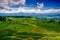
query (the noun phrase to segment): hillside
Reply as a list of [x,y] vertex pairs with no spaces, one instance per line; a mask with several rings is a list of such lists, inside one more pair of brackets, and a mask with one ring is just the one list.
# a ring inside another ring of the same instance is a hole
[[[44,39],[45,40],[44,38],[47,37],[45,38],[50,39],[51,37],[51,39],[55,40],[56,39],[60,39],[59,36],[60,38],[60,20],[42,20],[38,18],[31,18],[33,17],[29,18],[23,18],[25,17],[21,18],[9,17],[6,17],[6,21],[0,21],[0,36],[1,38],[0,39],[3,40],[5,39],[7,40],[11,39],[9,40],[20,40],[21,36],[22,38],[25,37],[23,38],[28,37],[30,37],[43,38],[42,40]],[[6,39],[7,37],[9,39]],[[53,38],[54,38],[55,39],[53,39]]]

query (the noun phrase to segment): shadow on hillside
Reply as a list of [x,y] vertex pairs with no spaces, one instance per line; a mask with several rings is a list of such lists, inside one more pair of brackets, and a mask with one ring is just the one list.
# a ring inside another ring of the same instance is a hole
[[46,35],[41,33],[41,34],[32,33],[22,32],[18,32],[11,29],[7,29],[5,30],[0,30],[0,40],[20,40],[21,37],[22,39],[25,38],[29,38],[30,37],[36,39],[41,38],[45,36]]

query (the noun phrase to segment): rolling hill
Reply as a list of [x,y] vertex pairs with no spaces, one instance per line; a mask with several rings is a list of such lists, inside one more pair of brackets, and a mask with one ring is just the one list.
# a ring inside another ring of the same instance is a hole
[[[8,40],[10,39],[11,40],[20,40],[20,38],[24,39],[22,38],[27,38],[28,39],[32,37],[33,38],[38,38],[39,39],[40,38],[42,40],[44,39],[45,40],[45,38],[49,40],[50,39],[54,40],[58,39],[56,40],[60,39],[59,36],[60,38],[60,22],[59,24],[60,21],[58,20],[42,20],[38,18],[31,18],[33,17],[29,18],[24,18],[26,17],[20,18],[10,17],[6,17],[6,21],[0,21],[0,36],[1,38],[0,39],[3,40],[5,39]],[[7,38],[8,38],[9,39],[7,39]],[[31,40],[32,40],[32,39],[31,38]]]

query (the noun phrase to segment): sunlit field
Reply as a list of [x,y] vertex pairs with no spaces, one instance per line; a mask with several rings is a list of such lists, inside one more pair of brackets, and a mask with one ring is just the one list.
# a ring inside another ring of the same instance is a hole
[[0,40],[60,40],[60,20],[52,20],[54,19],[48,20],[43,20],[39,18],[27,17],[29,18],[25,17],[3,17],[1,18],[0,16]]

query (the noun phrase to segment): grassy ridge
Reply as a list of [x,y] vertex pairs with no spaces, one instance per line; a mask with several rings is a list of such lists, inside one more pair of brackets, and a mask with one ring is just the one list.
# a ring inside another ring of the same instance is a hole
[[[8,23],[10,26],[14,26],[14,27],[16,26],[16,27],[21,27],[21,29],[26,29],[27,30],[27,29],[31,29],[31,30],[35,28],[38,29],[40,28],[40,29],[43,29],[44,32],[44,29],[49,31],[56,31],[56,32],[60,32],[60,26],[57,21],[60,21],[58,20],[56,21],[55,19],[55,22],[54,21],[49,23],[49,20],[41,20],[36,18],[11,18],[12,20],[11,23]],[[8,18],[7,18],[7,21],[9,22]],[[13,24],[15,24],[13,25]],[[31,29],[31,28],[33,28]],[[41,30],[42,31],[42,30]]]
[[[4,39],[9,40],[10,39],[10,40],[20,40],[21,36],[22,38],[27,37],[28,38],[29,37],[35,38],[36,37],[36,38],[47,38],[48,39],[48,38],[51,38],[52,39],[55,40],[55,38],[58,38],[59,39],[60,36],[60,26],[59,23],[60,21],[59,20],[42,20],[37,18],[14,18],[14,17],[8,17],[6,18],[6,21],[0,21],[0,36],[1,38],[0,38],[1,40],[4,40]],[[6,39],[7,37],[8,39]],[[54,39],[53,38],[54,38]],[[43,40],[43,39],[42,39]]]

